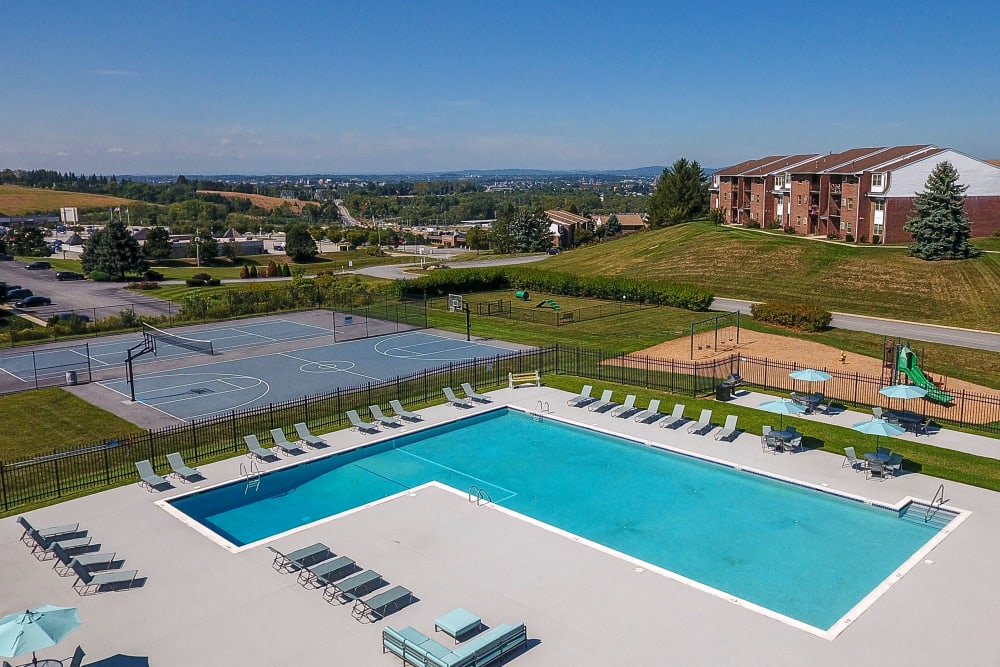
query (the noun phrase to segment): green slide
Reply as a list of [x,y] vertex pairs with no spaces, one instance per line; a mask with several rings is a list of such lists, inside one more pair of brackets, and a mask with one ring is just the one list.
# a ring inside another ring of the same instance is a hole
[[940,389],[928,380],[917,364],[917,358],[908,345],[904,345],[899,350],[897,362],[897,370],[904,373],[915,385],[927,390],[927,398],[945,404],[953,402],[953,397]]

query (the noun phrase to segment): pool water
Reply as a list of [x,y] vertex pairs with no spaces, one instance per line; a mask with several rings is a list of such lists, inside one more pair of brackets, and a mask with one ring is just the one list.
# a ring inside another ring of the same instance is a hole
[[934,536],[941,526],[902,520],[897,513],[550,420],[538,421],[518,411],[502,409],[265,475],[257,492],[244,493],[244,484],[236,483],[175,499],[170,504],[233,543],[245,545],[435,480],[465,492],[473,485],[486,489],[497,504],[820,629],[828,629]]

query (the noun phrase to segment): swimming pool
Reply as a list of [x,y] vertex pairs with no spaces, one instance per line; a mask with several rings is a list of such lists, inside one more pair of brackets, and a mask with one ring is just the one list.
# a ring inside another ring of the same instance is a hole
[[246,493],[243,483],[230,484],[168,501],[175,508],[235,544],[246,545],[435,480],[464,492],[474,485],[487,490],[495,504],[819,629],[829,629],[938,533],[942,524],[908,520],[898,512],[871,506],[548,419],[540,421],[516,410],[500,409],[264,475],[259,491]]

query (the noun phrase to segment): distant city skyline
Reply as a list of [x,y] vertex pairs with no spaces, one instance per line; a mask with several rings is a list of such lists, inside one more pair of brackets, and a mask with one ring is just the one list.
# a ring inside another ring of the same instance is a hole
[[0,85],[4,91],[0,167],[110,174],[389,174],[507,169],[598,171],[666,165],[683,156],[713,168],[774,154],[839,151],[852,147],[931,143],[984,159],[1000,158],[1000,84],[994,70],[1000,8],[993,2],[844,3],[754,6],[733,2],[700,4],[635,1],[610,5],[589,0],[494,4],[439,2],[330,3],[304,0],[279,7],[261,1],[86,4],[55,0],[5,6],[5,44],[0,56]]

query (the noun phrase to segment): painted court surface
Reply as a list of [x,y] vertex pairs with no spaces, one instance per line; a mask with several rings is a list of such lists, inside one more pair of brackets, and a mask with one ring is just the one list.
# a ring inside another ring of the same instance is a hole
[[[293,322],[266,322],[255,324],[200,330],[186,335],[214,341],[216,357],[203,356],[205,363],[159,371],[146,367],[136,371],[136,400],[185,421],[209,417],[217,413],[280,402],[409,374],[475,358],[487,358],[507,353],[511,349],[478,341],[466,341],[427,331],[409,332],[348,342],[323,344],[312,337],[307,347],[221,361],[211,361],[228,350],[260,346],[306,336],[299,328],[311,326]],[[125,397],[129,397],[129,387],[123,378],[99,383]],[[158,344],[157,357],[192,353],[167,345]],[[144,359],[155,359],[149,354]]]

